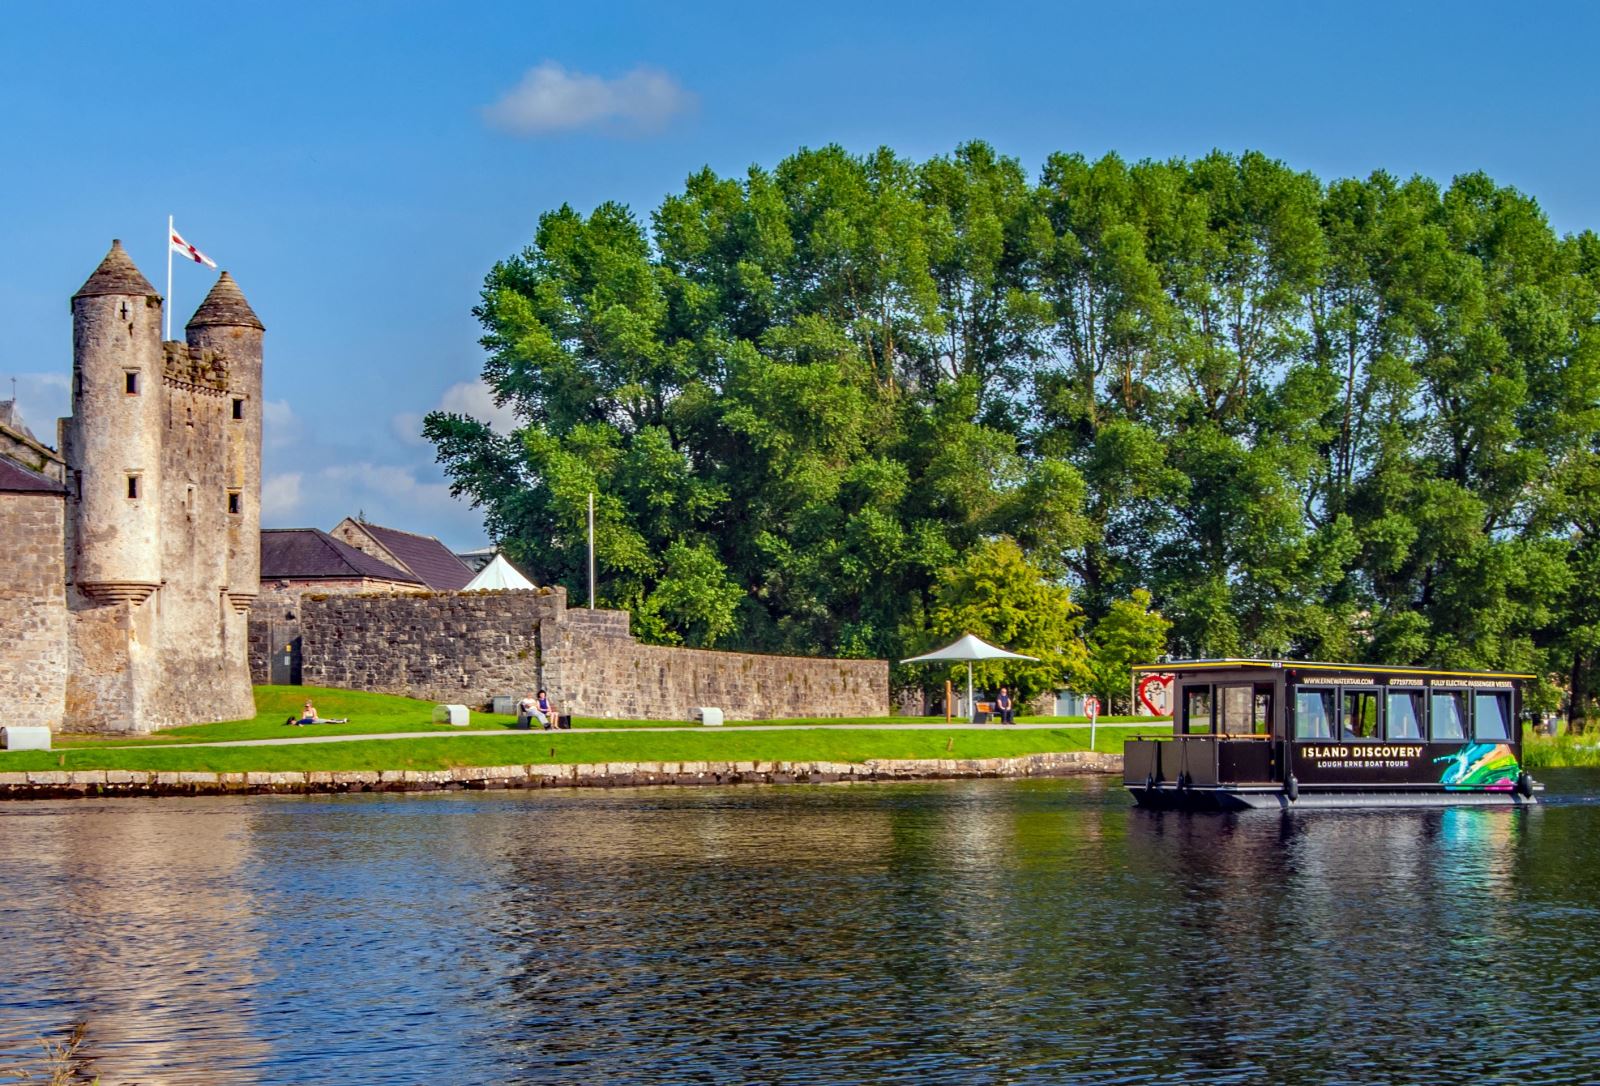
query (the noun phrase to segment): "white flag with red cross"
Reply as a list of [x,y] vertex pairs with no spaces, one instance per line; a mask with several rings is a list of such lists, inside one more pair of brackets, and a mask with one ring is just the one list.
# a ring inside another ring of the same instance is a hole
[[186,241],[175,229],[170,229],[170,247],[171,251],[194,261],[216,269],[217,264],[194,246]]

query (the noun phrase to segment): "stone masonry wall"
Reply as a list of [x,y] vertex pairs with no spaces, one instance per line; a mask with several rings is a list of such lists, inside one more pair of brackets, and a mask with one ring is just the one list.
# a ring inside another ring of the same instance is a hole
[[808,716],[882,716],[888,710],[888,666],[886,661],[800,658],[641,645],[629,635],[627,612],[566,608],[565,590],[396,595],[305,595],[300,604],[304,683],[381,692],[481,707],[496,695],[519,695],[545,686],[560,711],[583,716],[687,721],[696,706],[717,706],[731,719],[765,719]]
[[620,629],[594,628],[583,621],[583,611],[572,611],[564,623],[546,627],[543,639],[544,684],[562,709],[579,715],[631,719],[689,720],[695,707],[720,707],[729,719],[746,720],[804,717],[868,717],[888,714],[888,665],[886,661],[790,657],[703,650],[640,644],[627,635],[625,612],[609,612],[621,617]]
[[67,618],[65,595],[64,498],[58,493],[0,493],[0,702],[6,706],[6,718],[19,724],[44,725],[55,729],[61,727],[68,665]]
[[270,657],[275,650],[301,636],[300,615],[302,600],[305,595],[364,594],[387,592],[414,592],[401,583],[363,578],[332,578],[324,580],[261,581],[259,595],[252,605],[248,617],[249,654],[251,681],[257,684],[270,683]]
[[305,595],[301,600],[302,676],[305,684],[396,694],[436,701],[481,706],[497,695],[525,694],[538,686],[539,628],[565,608],[565,590],[393,595]]

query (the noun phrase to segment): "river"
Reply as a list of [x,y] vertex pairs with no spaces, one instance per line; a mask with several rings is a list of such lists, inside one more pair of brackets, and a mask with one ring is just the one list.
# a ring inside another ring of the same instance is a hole
[[1105,779],[930,784],[9,803],[0,807],[0,1064],[37,1065],[36,1040],[87,1022],[83,1049],[105,1085],[253,1083],[1160,1083],[1595,1082],[1600,1066],[1600,773],[1552,772],[1542,808],[1195,815],[1140,812]]

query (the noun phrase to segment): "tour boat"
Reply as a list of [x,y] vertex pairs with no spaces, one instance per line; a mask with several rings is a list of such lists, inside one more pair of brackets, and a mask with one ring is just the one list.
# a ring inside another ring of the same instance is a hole
[[1273,660],[1222,659],[1180,661],[1135,668],[1141,701],[1150,686],[1165,686],[1172,718],[1171,735],[1134,737],[1124,744],[1124,783],[1140,805],[1159,808],[1214,809],[1495,804],[1528,804],[1541,789],[1522,767],[1521,685],[1532,675]]

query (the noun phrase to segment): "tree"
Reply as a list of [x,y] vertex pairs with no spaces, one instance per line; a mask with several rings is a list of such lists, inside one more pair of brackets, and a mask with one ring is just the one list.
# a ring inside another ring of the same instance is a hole
[[1125,702],[1130,690],[1133,666],[1157,661],[1167,651],[1167,634],[1172,624],[1152,607],[1152,595],[1144,589],[1135,589],[1130,598],[1113,602],[1105,616],[1095,625],[1088,647],[1086,692],[1096,695],[1108,709],[1115,704]]
[[[1038,658],[1036,662],[1005,660],[978,663],[974,668],[974,681],[987,690],[1009,685],[1020,703],[1065,686],[1081,685],[1087,675],[1087,658],[1081,636],[1084,618],[1065,587],[1052,582],[1043,571],[1028,562],[1015,542],[1005,536],[970,547],[960,564],[939,571],[931,623],[933,641],[942,643],[968,633],[1015,652]],[[951,679],[964,678],[965,667],[951,669]]]
[[[521,423],[509,436],[463,416],[433,413],[424,424],[456,492],[481,508],[490,536],[543,580],[585,590],[585,504],[595,493],[600,602],[632,611],[635,633],[648,640],[810,654],[903,657],[961,625],[1060,654],[1028,681],[1040,689],[1079,675],[1082,628],[1094,628],[1102,695],[1121,696],[1122,655],[1153,645],[1159,619],[1175,654],[1272,655],[1535,671],[1529,706],[1552,706],[1565,686],[1577,718],[1600,696],[1600,621],[1591,587],[1600,564],[1593,464],[1600,455],[1600,239],[1556,236],[1532,198],[1475,173],[1443,185],[1424,178],[1319,179],[1255,152],[1142,162],[1052,154],[1034,179],[1015,161],[976,141],[924,162],[823,146],[726,178],[701,169],[643,220],[617,204],[542,214],[527,248],[490,269],[476,314],[484,326],[485,379]],[[1028,614],[1056,615],[1048,631],[1017,625]]]

